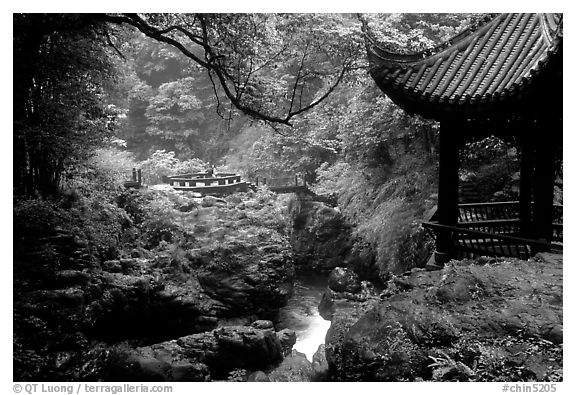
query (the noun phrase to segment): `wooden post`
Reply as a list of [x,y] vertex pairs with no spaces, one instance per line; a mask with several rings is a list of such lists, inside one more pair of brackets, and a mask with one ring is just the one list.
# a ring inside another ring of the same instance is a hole
[[296,175],[294,176],[295,182],[295,186],[298,186],[298,176]]
[[137,172],[137,180],[139,185],[143,184],[142,183],[142,174],[141,169],[138,169]]
[[135,168],[133,168],[132,171],[132,181],[136,182],[137,180],[137,173]]
[[[458,178],[459,160],[458,128],[458,124],[448,121],[442,121],[441,125],[439,141],[440,146],[439,151],[439,172],[438,195],[438,220],[441,225],[452,226],[456,226],[458,219]],[[437,235],[437,243],[435,257],[436,264],[443,264],[449,261],[453,248],[450,232],[439,232]]]
[[257,175],[256,180],[256,186],[259,186],[259,179]]
[[534,146],[530,135],[531,131],[525,130],[529,134],[523,137],[521,141],[520,185],[519,212],[521,231],[521,237],[531,238],[533,230],[532,209],[532,189],[534,174]]

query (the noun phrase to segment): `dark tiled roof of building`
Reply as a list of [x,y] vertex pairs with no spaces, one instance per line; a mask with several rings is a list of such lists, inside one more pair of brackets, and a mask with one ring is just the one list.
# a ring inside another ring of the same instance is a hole
[[436,118],[435,114],[451,112],[472,112],[478,108],[486,109],[492,105],[520,98],[542,71],[546,69],[551,59],[562,50],[562,14],[499,14],[474,30],[467,30],[430,52],[408,55],[397,54],[385,51],[369,34],[366,39],[370,65],[370,73],[380,88],[401,106],[412,112],[420,112]]

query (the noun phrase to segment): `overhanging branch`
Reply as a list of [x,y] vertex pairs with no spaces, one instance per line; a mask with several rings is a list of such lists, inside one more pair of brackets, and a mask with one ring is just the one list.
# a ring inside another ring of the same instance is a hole
[[[116,24],[132,26],[150,38],[170,45],[177,49],[184,55],[206,70],[213,85],[219,109],[220,103],[213,76],[215,76],[224,93],[232,105],[245,114],[253,118],[273,124],[281,124],[292,126],[291,120],[296,116],[312,109],[325,100],[340,84],[347,72],[353,69],[350,57],[345,59],[335,80],[328,84],[328,89],[316,99],[306,105],[302,106],[302,96],[298,99],[299,105],[295,107],[295,96],[298,91],[303,95],[302,74],[305,60],[307,56],[308,46],[301,58],[294,86],[290,89],[291,93],[290,106],[284,115],[275,115],[262,109],[262,102],[259,103],[259,108],[243,99],[245,89],[253,75],[271,61],[265,61],[263,65],[257,67],[252,63],[248,74],[244,77],[234,78],[229,72],[226,65],[226,58],[211,44],[207,16],[203,14],[195,14],[193,23],[199,25],[193,31],[175,23],[165,27],[156,27],[137,14],[108,14],[100,17],[107,22]],[[204,51],[203,59],[190,49],[190,44]],[[281,51],[272,55],[272,60],[279,56]],[[253,30],[259,27],[253,24]],[[174,33],[181,33],[180,38]]]

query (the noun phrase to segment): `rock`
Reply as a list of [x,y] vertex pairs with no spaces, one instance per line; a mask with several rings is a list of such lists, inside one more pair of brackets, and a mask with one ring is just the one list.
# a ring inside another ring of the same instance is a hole
[[210,375],[208,367],[204,364],[200,363],[192,363],[181,361],[183,362],[177,362],[172,365],[172,377],[173,381],[186,382],[198,382],[209,381]]
[[323,271],[328,271],[340,265],[349,258],[352,247],[351,228],[339,211],[321,202],[294,200],[289,203],[289,210],[292,217],[291,244],[295,253],[295,262],[297,266],[305,269]]
[[326,320],[331,321],[335,311],[334,306],[334,301],[332,296],[334,293],[328,287],[323,294],[320,302],[318,308],[320,316]]
[[43,290],[38,292],[36,296],[40,299],[45,301],[45,303],[57,309],[68,309],[77,310],[82,309],[85,303],[85,292],[81,289],[77,287],[73,287],[71,288],[67,288],[52,290]]
[[336,267],[338,268],[333,269],[329,276],[328,283],[329,288],[337,292],[343,292],[356,293],[361,290],[361,283],[358,277],[352,270],[340,267]]
[[186,336],[178,339],[177,343],[184,355],[206,364],[210,369],[214,377],[225,377],[227,373],[234,369],[243,368],[254,370],[265,370],[278,363],[282,360],[282,351],[280,343],[273,330],[239,326],[233,327],[224,327],[208,332]]
[[346,375],[347,379],[387,381],[410,380],[415,378],[413,372],[419,369],[427,363],[427,354],[413,345],[432,346],[450,346],[458,339],[459,333],[449,317],[432,311],[426,306],[415,304],[408,300],[400,299],[381,304],[378,308],[366,314],[347,331],[346,338],[341,346],[341,357],[345,363]]
[[250,382],[271,382],[267,374],[259,370],[249,375],[247,381]]
[[559,324],[554,325],[553,323],[553,325],[549,325],[548,328],[544,328],[542,332],[543,337],[548,340],[555,344],[562,344],[563,342],[563,326]]
[[201,363],[178,360],[174,361],[167,361],[151,356],[147,353],[136,350],[129,354],[125,359],[118,357],[114,359],[109,369],[106,379],[108,381],[136,381],[147,382],[154,381],[158,382],[167,381],[183,381],[188,382],[209,381],[210,374],[207,366]]
[[181,337],[177,339],[137,348],[115,358],[109,378],[129,380],[148,381],[205,381],[211,378],[218,379],[226,379],[230,374],[244,369],[257,370],[268,370],[282,361],[282,352],[280,343],[272,329],[260,329],[244,326],[221,327],[211,331]]
[[312,364],[313,373],[311,381],[328,381],[328,374],[329,368],[325,352],[325,345],[321,344],[318,349],[314,354]]
[[102,264],[102,270],[112,273],[121,273],[122,271],[122,266],[119,260],[107,260],[109,261],[104,261]]
[[139,266],[139,262],[137,259],[133,258],[128,258],[124,259],[120,259],[119,262],[121,266],[123,274],[130,274],[133,270],[134,269]]
[[134,353],[125,360],[114,361],[110,368],[107,379],[113,381],[121,381],[160,382],[170,381],[171,375],[171,367],[168,363],[157,360],[159,359],[142,356]]
[[254,244],[230,244],[221,246],[205,253],[214,256],[211,264],[203,266],[198,273],[198,279],[205,293],[226,305],[237,315],[255,314],[259,315],[273,313],[279,308],[285,305],[291,294],[294,274],[294,266],[290,253],[278,245],[265,252]]
[[55,273],[55,285],[59,287],[68,287],[78,285],[83,285],[87,284],[90,280],[90,276],[87,272],[83,271],[73,270],[63,270]]
[[475,265],[474,261],[452,262],[437,272],[414,271],[401,279],[390,279],[390,289],[381,300],[357,304],[358,310],[371,302],[373,307],[368,311],[361,312],[351,309],[333,309],[331,326],[326,339],[326,353],[331,379],[339,381],[408,381],[423,380],[538,381],[556,379],[562,375],[562,267],[554,262],[539,262],[501,259],[494,262]]
[[[272,317],[287,301],[291,293],[294,274],[294,265],[289,243],[282,227],[281,208],[271,205],[268,198],[251,193],[241,194],[227,202],[214,197],[192,198],[188,192],[175,192],[170,187],[163,190],[143,189],[129,192],[117,204],[132,216],[119,224],[128,232],[123,236],[136,239],[122,251],[103,251],[104,261],[91,255],[91,266],[85,270],[78,270],[80,260],[79,249],[90,246],[67,235],[44,240],[51,247],[56,246],[56,254],[48,254],[43,250],[32,257],[22,253],[15,261],[15,342],[15,376],[29,380],[50,376],[65,382],[86,376],[95,381],[103,379],[112,344],[154,344],[137,349],[127,365],[127,357],[120,358],[126,365],[117,369],[119,377],[146,377],[158,380],[203,380],[215,373],[215,379],[225,379],[233,369],[268,370],[279,364],[292,342],[288,333],[276,335],[270,322],[262,321],[244,329],[230,330],[230,323],[248,325],[261,317]],[[147,208],[151,202],[166,209],[168,213],[151,226],[146,222]],[[159,245],[151,250],[149,240],[155,232],[162,233],[163,226],[170,228],[173,239],[158,237]],[[102,345],[102,355],[90,359],[84,353],[95,344]],[[167,343],[168,339],[181,339],[187,336],[197,336],[186,341]],[[249,197],[255,200],[248,208],[241,200]],[[228,328],[212,332],[223,325]],[[198,210],[186,211],[196,205]]]
[[258,320],[256,321],[252,322],[250,326],[257,329],[274,329],[274,325],[272,321],[266,320]]
[[294,330],[286,328],[276,333],[281,345],[284,355],[287,355],[291,353],[293,347],[296,342],[296,333]]
[[178,211],[186,213],[189,212],[193,211],[198,209],[198,205],[193,201],[189,201],[187,202],[182,204],[178,207]]
[[294,350],[285,358],[280,365],[269,373],[268,377],[271,382],[310,382],[313,375],[313,370],[311,362],[307,360],[306,355]]
[[227,202],[223,199],[218,198],[213,196],[205,196],[202,200],[202,204],[201,202],[202,207],[206,207],[221,206],[225,207],[227,206]]

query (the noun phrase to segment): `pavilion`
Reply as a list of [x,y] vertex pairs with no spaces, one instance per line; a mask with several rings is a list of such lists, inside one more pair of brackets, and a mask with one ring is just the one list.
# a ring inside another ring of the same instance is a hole
[[[430,51],[407,55],[388,52],[365,28],[370,74],[383,92],[408,113],[439,121],[439,173],[437,214],[423,226],[434,232],[436,242],[435,265],[441,265],[452,258],[475,255],[497,255],[527,257],[537,252],[559,249],[562,244],[562,207],[553,204],[556,163],[562,159],[562,102],[563,14],[498,14],[488,16],[478,25],[468,29]],[[518,202],[496,202],[460,205],[458,192],[459,148],[467,139],[490,136],[511,136],[517,141],[520,154],[520,196]]]

